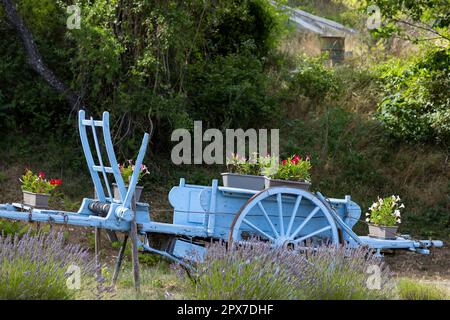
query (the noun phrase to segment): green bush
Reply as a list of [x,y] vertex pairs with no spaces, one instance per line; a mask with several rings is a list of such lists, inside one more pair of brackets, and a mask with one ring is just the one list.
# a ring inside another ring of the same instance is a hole
[[306,55],[300,55],[295,62],[295,69],[290,74],[289,73],[285,95],[296,98],[303,97],[309,98],[314,106],[316,107],[324,102],[329,98],[335,97],[339,89],[339,82],[337,77],[336,77],[334,69],[325,65],[326,56],[314,57],[309,57]]
[[382,87],[384,97],[379,105],[378,118],[391,133],[395,136],[411,142],[436,141],[445,145],[450,146],[450,72],[448,68],[450,64],[450,49],[429,49],[429,50],[405,63],[398,59],[393,59],[379,68]]
[[[65,2],[23,0],[18,2],[18,8],[29,27],[46,65],[74,91],[78,93],[84,104],[96,118],[105,110],[111,111],[114,135],[128,142],[116,145],[125,154],[134,153],[141,143],[141,132],[153,128],[158,150],[166,150],[171,141],[167,133],[178,127],[186,127],[194,120],[215,121],[210,124],[217,127],[223,119],[228,124],[245,127],[263,123],[272,117],[273,104],[268,94],[265,62],[284,33],[285,17],[279,9],[266,1],[258,0],[214,1],[193,0],[113,2],[102,0],[77,2],[81,9],[81,28],[70,30],[65,27],[67,16]],[[21,41],[5,18],[0,20],[0,79],[2,86],[0,94],[0,131],[20,133],[41,140],[41,145],[48,145],[43,140],[54,136],[60,145],[75,146],[78,137],[73,125],[76,119],[62,96],[58,94],[37,74],[26,65],[26,55]]]
[[411,279],[403,278],[399,280],[397,286],[398,294],[400,299],[409,300],[446,300],[450,299],[450,297],[444,288],[429,284],[421,283]]
[[277,110],[274,98],[269,93],[270,78],[264,70],[263,63],[248,51],[237,54],[230,54],[226,56],[220,56],[209,62],[199,62],[191,66],[189,73],[190,77],[187,86],[187,95],[189,99],[188,108],[192,119],[203,120],[208,127],[227,128],[246,128],[250,127],[257,128],[264,124],[265,128],[277,118]]

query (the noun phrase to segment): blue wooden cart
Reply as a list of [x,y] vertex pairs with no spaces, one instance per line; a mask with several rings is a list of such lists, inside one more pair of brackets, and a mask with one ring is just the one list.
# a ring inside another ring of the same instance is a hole
[[[149,204],[132,201],[138,178],[139,170],[146,152],[149,136],[145,133],[135,165],[135,169],[127,187],[121,176],[112,143],[109,125],[109,113],[104,111],[102,120],[86,119],[84,111],[79,111],[79,131],[84,152],[97,197],[84,199],[78,212],[69,212],[32,208],[20,203],[0,204],[0,217],[33,222],[37,221],[88,227],[124,232],[131,235],[133,248],[161,255],[179,261],[196,251],[201,256],[205,249],[205,243],[218,240],[238,242],[254,239],[271,242],[276,246],[284,246],[298,248],[324,243],[345,245],[350,247],[367,246],[379,252],[383,249],[406,249],[425,254],[429,253],[429,247],[439,247],[443,245],[442,241],[422,240],[414,240],[406,236],[400,236],[393,240],[386,240],[357,235],[351,230],[361,217],[361,209],[348,195],[343,199],[326,198],[320,193],[314,194],[308,191],[286,187],[274,187],[259,191],[219,186],[218,181],[213,179],[211,186],[189,185],[181,178],[179,185],[172,188],[168,196],[173,209],[173,223],[162,223],[151,220]],[[149,238],[155,234],[163,235],[166,240],[161,242],[158,247],[152,246]],[[111,182],[116,183],[119,190],[120,198],[115,200],[111,191]],[[128,236],[125,238],[117,264],[118,271]],[[93,141],[92,150],[89,141]]]

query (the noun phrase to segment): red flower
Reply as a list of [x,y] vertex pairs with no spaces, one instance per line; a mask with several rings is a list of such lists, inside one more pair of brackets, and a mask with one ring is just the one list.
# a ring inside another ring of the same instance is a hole
[[62,179],[50,179],[50,184],[53,185],[58,185],[58,186],[62,184]]
[[292,164],[297,164],[300,159],[300,157],[296,154],[294,154],[294,156],[291,161]]
[[45,177],[45,173],[41,172],[39,172],[38,176],[40,177],[38,178],[44,179]]
[[287,161],[286,160],[282,160],[282,165],[285,165]]

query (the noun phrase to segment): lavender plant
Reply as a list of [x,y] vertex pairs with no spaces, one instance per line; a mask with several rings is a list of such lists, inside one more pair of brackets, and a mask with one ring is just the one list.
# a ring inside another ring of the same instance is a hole
[[294,275],[281,265],[279,261],[295,262],[298,268],[303,269],[305,265],[300,256],[295,257],[291,252],[283,250],[272,250],[268,244],[258,243],[236,247],[229,250],[225,244],[217,243],[209,246],[203,261],[197,264],[196,280],[192,287],[191,295],[198,299],[249,299],[253,300],[262,299],[294,299],[298,288],[294,280]]
[[[386,299],[393,296],[394,288],[389,271],[382,261],[366,248],[349,249],[344,247],[324,246],[300,252],[281,248],[273,248],[268,244],[251,242],[231,249],[222,243],[210,244],[203,260],[197,262],[197,273],[191,286],[191,296],[200,299]],[[377,277],[375,284],[380,284],[379,288],[370,286],[370,275]],[[377,270],[375,275],[367,272]]]
[[[0,299],[73,299],[77,291],[70,288],[67,284],[69,266],[75,265],[80,268],[82,281],[91,278],[95,280],[95,265],[88,252],[77,245],[64,243],[63,232],[53,232],[47,233],[39,233],[33,236],[29,231],[20,238],[16,235],[12,236],[0,237]],[[82,287],[88,284],[82,282]]]
[[[375,256],[374,252],[368,248],[363,247],[349,248],[334,245],[332,246],[322,246],[312,249],[308,249],[305,253],[309,264],[306,274],[302,274],[305,285],[302,290],[302,297],[306,299],[323,300],[371,300],[388,299],[394,297],[395,285],[392,279],[392,275],[387,266],[380,257]],[[293,273],[298,273],[295,269],[291,269]]]

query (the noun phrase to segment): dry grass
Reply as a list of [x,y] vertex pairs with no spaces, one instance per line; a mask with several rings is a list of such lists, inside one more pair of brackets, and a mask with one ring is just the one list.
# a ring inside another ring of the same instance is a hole
[[398,281],[397,288],[398,294],[400,299],[407,300],[450,300],[450,295],[447,289],[443,287],[438,286],[434,284],[426,283],[407,278],[403,278]]

